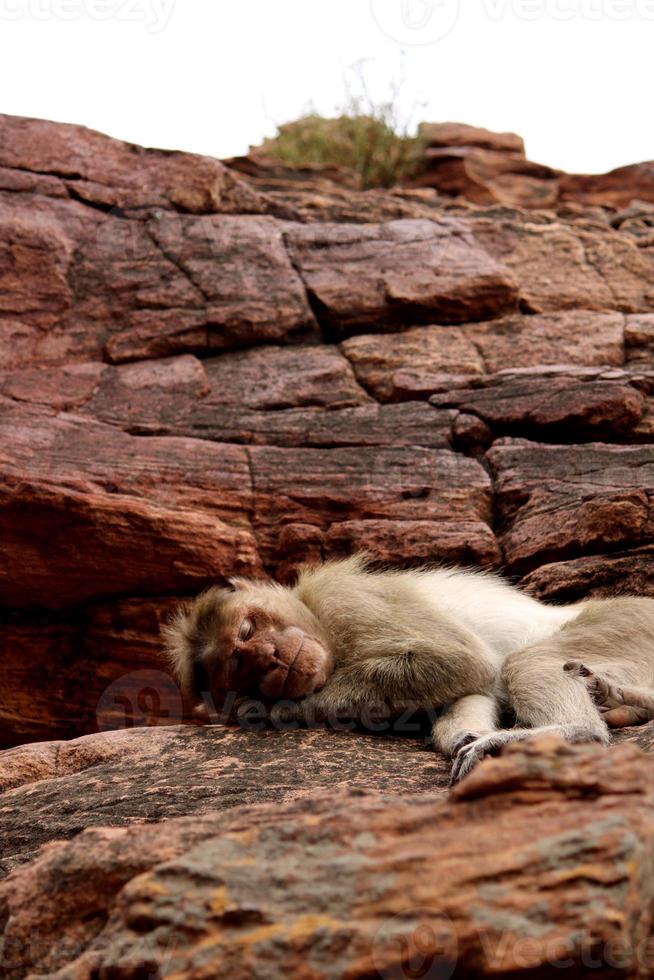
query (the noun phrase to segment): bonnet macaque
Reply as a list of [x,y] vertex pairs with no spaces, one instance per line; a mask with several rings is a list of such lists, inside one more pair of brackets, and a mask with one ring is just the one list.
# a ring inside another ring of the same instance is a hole
[[[541,604],[492,574],[452,568],[376,572],[361,555],[301,571],[295,587],[237,579],[230,588],[211,588],[181,610],[165,631],[170,658],[184,692],[199,703],[208,700],[220,707],[230,695],[259,699],[282,719],[309,723],[347,714],[355,719],[370,717],[371,706],[393,718],[411,709],[424,710],[433,718],[432,739],[435,747],[453,758],[452,779],[459,780],[485,755],[496,754],[504,744],[548,729],[571,741],[609,741],[609,728],[641,723],[654,717],[654,599],[632,597],[586,601],[564,607]],[[509,711],[516,727],[499,729],[500,719]]]

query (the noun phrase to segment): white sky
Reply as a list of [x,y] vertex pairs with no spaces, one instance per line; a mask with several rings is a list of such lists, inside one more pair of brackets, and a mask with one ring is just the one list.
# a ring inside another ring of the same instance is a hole
[[330,112],[343,98],[343,74],[356,60],[367,59],[366,73],[375,96],[384,97],[391,79],[399,77],[404,49],[403,107],[406,115],[420,102],[419,118],[434,121],[454,120],[522,134],[531,159],[576,172],[598,172],[654,157],[652,102],[654,70],[654,0],[0,0],[0,112],[80,123],[137,143],[227,156],[240,153],[274,131],[275,123],[297,117],[311,100],[322,112]]

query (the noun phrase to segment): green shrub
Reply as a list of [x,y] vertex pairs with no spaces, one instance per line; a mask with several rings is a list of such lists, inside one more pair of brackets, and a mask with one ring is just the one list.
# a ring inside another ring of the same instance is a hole
[[279,126],[275,136],[266,140],[261,148],[267,157],[290,166],[316,165],[347,167],[356,174],[362,188],[389,187],[402,181],[412,170],[422,148],[420,138],[408,135],[407,128],[401,124],[401,116],[398,106],[399,85],[391,85],[391,96],[387,101],[377,102],[370,96],[360,65],[350,71],[362,92],[353,95],[351,79],[345,78],[347,100],[336,117],[328,118],[313,110],[296,120]]

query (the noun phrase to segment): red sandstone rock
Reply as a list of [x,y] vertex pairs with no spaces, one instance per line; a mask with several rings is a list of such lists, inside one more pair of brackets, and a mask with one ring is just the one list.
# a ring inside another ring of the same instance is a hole
[[[606,972],[645,976],[649,969],[653,781],[651,767],[639,749],[625,745],[608,752],[596,747],[571,747],[547,738],[531,746],[519,746],[478,768],[447,802],[431,794],[385,800],[377,795],[357,796],[351,784],[324,796],[220,814],[206,812],[199,792],[214,792],[230,769],[207,760],[203,781],[185,801],[187,813],[200,803],[201,811],[191,819],[167,819],[155,825],[87,829],[72,840],[55,842],[0,884],[6,976],[59,974],[79,978],[152,972],[191,976],[307,976],[306,966],[359,980],[376,975],[399,975],[417,967],[483,977],[566,968],[579,976],[589,958]],[[108,778],[113,791],[137,782],[140,792],[124,794],[125,813],[111,811],[113,824],[133,823],[148,798],[150,809],[172,813],[170,787],[160,767],[147,766],[147,753],[156,743],[151,732],[128,781],[118,759],[86,753],[77,764],[93,766],[98,782]],[[347,775],[348,745],[364,740],[340,735],[345,750],[338,754],[336,738],[315,734],[311,743],[293,738],[288,744],[325,752],[319,778]],[[56,787],[48,780],[32,785],[31,805]],[[403,757],[415,766],[407,780],[418,787],[420,753]],[[8,844],[21,849],[10,860],[26,860],[24,833]],[[70,794],[85,772],[59,778]],[[176,747],[176,759],[188,758],[190,738]],[[20,788],[7,794],[15,805],[24,794]],[[241,786],[248,771],[240,768]]]
[[70,605],[97,596],[173,592],[199,585],[239,564],[246,573],[259,569],[259,559],[248,516],[251,503],[250,470],[243,451],[233,446],[210,446],[190,440],[149,440],[145,442],[80,417],[53,414],[47,409],[6,402],[0,406],[0,427],[5,448],[0,488],[3,559],[0,565],[0,595],[6,604],[20,606],[42,605],[49,606]]
[[[197,817],[248,804],[280,803],[342,791],[393,793],[414,797],[445,790],[449,777],[448,762],[425,746],[425,738],[416,719],[407,719],[408,735],[402,738],[381,731],[374,733],[327,730],[274,730],[254,721],[250,730],[221,726],[150,726],[90,735],[71,741],[19,746],[0,754],[0,866],[5,874],[10,867],[29,861],[40,844],[72,837],[81,826],[126,825],[181,816]],[[32,823],[24,819],[25,804],[30,799],[32,812],[39,812],[40,820]],[[61,803],[75,798],[75,811]]]
[[[162,206],[194,213],[228,213],[259,212],[265,210],[265,202],[247,185],[237,180],[231,171],[218,161],[208,157],[158,150],[149,150],[113,139],[84,127],[4,115],[0,115],[0,188],[6,181],[10,189],[63,197],[70,195],[80,200],[105,207],[136,208]],[[31,182],[18,187],[10,185],[12,178]]]
[[654,546],[646,545],[639,548],[607,554],[592,555],[567,561],[542,565],[521,580],[521,586],[538,598],[560,602],[578,601],[586,597],[608,597],[624,594],[649,595],[654,597]]
[[[408,448],[305,450],[253,447],[250,451],[254,490],[255,529],[261,550],[277,565],[283,563],[287,572],[289,555],[301,563],[304,548],[295,547],[287,534],[282,538],[280,529],[286,525],[318,528],[326,556],[343,552],[343,524],[350,526],[349,548],[370,549],[385,559],[410,560],[413,554],[411,537],[404,534],[395,522],[424,521],[434,525],[429,536],[432,557],[451,557],[453,539],[486,562],[489,555],[490,485],[488,477],[479,463],[447,450],[434,450],[418,447]],[[388,521],[389,536],[384,547],[380,529]],[[447,549],[437,546],[438,541],[450,543]]]
[[419,136],[428,147],[444,148],[451,147],[469,147],[473,146],[485,149],[513,153],[524,156],[524,142],[521,137],[513,133],[496,133],[486,129],[454,122],[443,123],[422,123],[419,127]]
[[509,152],[474,146],[455,146],[444,148],[426,149],[415,176],[410,181],[411,186],[436,188],[440,193],[455,197],[461,197],[480,205],[498,203],[519,207],[541,209],[555,207],[559,195],[558,172],[552,169],[526,160],[522,152]]
[[514,368],[534,368],[544,365],[622,365],[624,360],[624,319],[620,314],[571,311],[565,313],[525,316],[517,315],[487,322],[446,327],[436,326],[414,328],[388,336],[367,335],[350,338],[342,343],[341,350],[350,361],[361,384],[380,401],[395,401],[427,396],[432,393],[459,389],[467,384],[477,384],[476,377]]
[[[128,219],[115,213],[104,214],[75,202],[35,196],[21,209],[15,195],[0,193],[0,281],[5,299],[0,303],[2,349],[15,366],[80,359],[132,360],[192,350],[219,350],[252,342],[277,341],[316,329],[303,286],[289,260],[278,223],[271,217],[246,215],[196,216],[162,211],[137,213]],[[22,333],[14,325],[19,317],[23,324]]]
[[288,228],[286,239],[295,267],[299,270],[321,322],[339,336],[370,325],[389,327],[400,322],[457,322],[497,315],[513,308],[516,302],[516,286],[512,277],[479,246],[464,224],[453,218],[436,221],[397,221],[382,225],[352,226],[326,225]]
[[[166,673],[167,666],[162,656],[160,626],[172,613],[178,602],[175,597],[160,599],[116,599],[61,611],[29,609],[15,612],[0,623],[0,642],[5,670],[0,681],[0,747],[46,739],[72,738],[79,734],[138,724],[175,724],[181,721],[184,707],[176,686]],[[66,753],[48,749],[49,743],[43,743],[44,751],[60,760]]]
[[596,175],[562,174],[560,181],[560,200],[571,200],[591,203],[616,208],[626,208],[634,201],[654,202],[654,162],[647,162],[618,168],[606,174]]
[[349,364],[336,349],[322,345],[318,347],[264,348],[228,355],[204,363],[210,388],[205,403],[215,405],[231,404],[260,410],[327,405],[336,409],[364,403],[370,400],[357,384]]
[[419,130],[425,148],[409,183],[413,186],[434,188],[444,194],[464,198],[477,204],[497,203],[530,209],[561,208],[567,203],[615,208],[627,208],[635,201],[654,202],[654,164],[649,162],[623,167],[602,175],[568,174],[526,159],[523,141],[513,133],[499,133],[455,123],[423,123]]
[[534,565],[568,556],[576,557],[585,549],[599,550],[603,548],[645,543],[653,534],[652,500],[654,496],[654,456],[649,447],[616,447],[594,443],[583,446],[550,446],[517,439],[502,439],[495,443],[487,455],[494,474],[495,498],[501,521],[501,540],[507,564],[514,569],[531,570]]
[[478,416],[496,432],[518,431],[524,434],[541,432],[579,438],[602,434],[614,437],[626,436],[640,422],[645,406],[645,400],[627,372],[572,367],[549,369],[539,367],[505,372],[479,380],[480,386],[433,395],[429,401],[439,408],[454,408]]
[[654,258],[638,246],[631,237],[604,228],[576,223],[540,221],[531,223],[521,215],[504,216],[501,212],[494,216],[483,216],[470,221],[476,239],[492,256],[513,272],[520,284],[521,307],[525,312],[536,313],[559,310],[616,310],[627,313],[646,312],[654,306]]
[[580,310],[540,315],[506,317],[502,320],[465,326],[465,334],[479,352],[485,371],[489,373],[518,368],[534,368],[540,365],[559,365],[570,364],[584,366],[607,365],[622,365],[624,358],[624,317],[614,313],[601,313]]
[[483,374],[483,363],[478,350],[461,327],[414,327],[401,333],[384,336],[371,334],[350,338],[342,343],[341,350],[352,364],[355,374],[361,385],[377,399],[383,402],[425,397],[445,384],[460,383],[466,376]]
[[625,341],[627,358],[629,362],[636,362],[651,367],[654,362],[654,313],[627,316],[625,320]]

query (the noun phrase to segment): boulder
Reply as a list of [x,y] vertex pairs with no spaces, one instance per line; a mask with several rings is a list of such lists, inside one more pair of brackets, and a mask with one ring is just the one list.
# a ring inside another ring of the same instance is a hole
[[604,437],[610,440],[628,438],[642,420],[647,401],[639,389],[640,375],[610,368],[575,368],[571,366],[547,368],[539,366],[535,368],[506,370],[473,381],[477,386],[434,394],[429,402],[439,408],[457,409],[478,417],[496,434],[517,433],[539,437],[575,436],[580,439]]
[[383,402],[416,399],[437,392],[458,389],[467,383],[476,385],[482,375],[518,368],[540,368],[544,365],[622,365],[624,361],[624,318],[618,313],[568,312],[526,316],[518,314],[494,320],[457,326],[431,326],[409,328],[401,333],[387,336],[371,334],[350,338],[342,343],[341,349],[352,364],[357,379],[375,398]]
[[62,198],[70,197],[100,209],[163,207],[170,210],[203,214],[222,213],[265,212],[265,203],[250,187],[237,179],[228,167],[213,158],[184,153],[144,148],[116,140],[84,127],[4,115],[0,115],[0,188],[10,191]]
[[501,211],[470,219],[476,239],[499,261],[516,276],[520,284],[520,304],[522,312],[533,313],[567,310],[612,310],[628,313],[650,312],[654,301],[654,259],[647,249],[642,249],[632,237],[588,221],[539,220],[530,222],[524,214],[505,214]]
[[326,224],[288,229],[286,240],[295,267],[301,275],[314,309],[322,325],[336,336],[359,331],[367,324],[389,328],[403,322],[434,322],[455,323],[496,316],[515,307],[517,300],[516,283],[508,271],[481,249],[462,221],[445,218],[433,221],[405,220],[378,225],[355,226]]
[[654,597],[654,546],[649,544],[627,550],[586,556],[563,562],[555,562],[542,565],[522,579],[520,586],[537,598],[557,602],[569,602],[578,601],[586,597],[606,598],[623,594],[642,594]]
[[290,261],[276,219],[266,215],[190,215],[162,209],[140,210],[130,217],[115,210],[99,211],[74,200],[0,191],[0,337],[3,365],[19,367],[84,360],[126,361],[190,351],[216,350],[311,335],[316,327],[303,286]]
[[[163,975],[300,977],[324,974],[363,978],[429,971],[434,976],[544,975],[556,969],[578,977],[590,964],[610,976],[647,975],[651,948],[653,776],[642,750],[628,743],[608,751],[592,746],[567,746],[551,736],[509,749],[502,758],[484,763],[448,799],[432,788],[439,771],[431,755],[379,737],[316,733],[303,738],[275,733],[268,739],[223,733],[224,754],[216,755],[216,732],[157,731],[69,744],[57,759],[43,747],[12,751],[0,772],[15,787],[3,793],[3,857],[14,870],[0,886],[4,974],[9,978],[37,975],[78,977]],[[27,799],[44,813],[43,826],[30,830],[16,816]],[[32,841],[57,837],[34,858]],[[251,791],[260,802],[255,806],[238,805]],[[310,772],[297,763],[309,753]],[[244,757],[238,743],[256,751]],[[287,766],[292,785],[282,787]]]
[[486,129],[454,122],[422,123],[419,127],[419,135],[423,142],[431,148],[466,147],[474,147],[501,152],[513,153],[519,156],[524,156],[525,149],[524,142],[521,137],[514,133],[496,133]]
[[495,499],[500,522],[500,534],[505,560],[511,569],[530,571],[535,565],[565,557],[578,557],[585,550],[596,552],[610,546],[611,550],[630,544],[644,545],[653,534],[652,501],[654,494],[654,455],[649,447],[617,447],[599,443],[571,446],[537,444],[521,439],[503,438],[494,443],[487,455],[494,476]]
[[606,174],[568,174],[527,159],[523,140],[514,133],[498,133],[457,123],[422,123],[418,129],[422,150],[408,184],[415,187],[432,187],[442,194],[465,199],[480,205],[495,203],[528,209],[564,208],[567,203],[621,209],[627,208],[636,201],[654,202],[654,163],[648,162],[618,168]]

